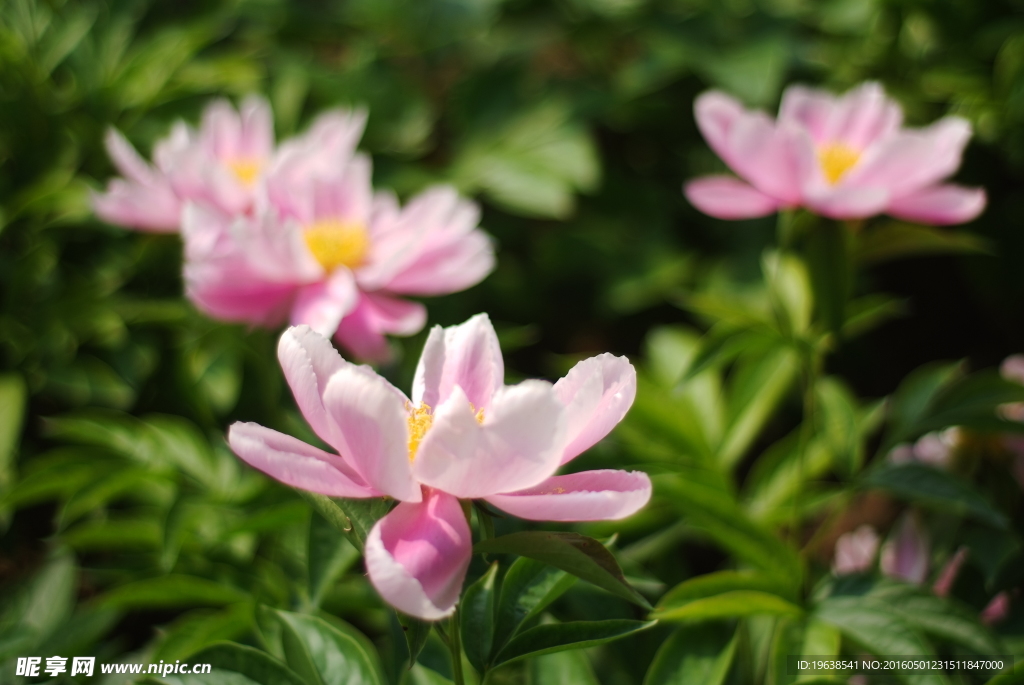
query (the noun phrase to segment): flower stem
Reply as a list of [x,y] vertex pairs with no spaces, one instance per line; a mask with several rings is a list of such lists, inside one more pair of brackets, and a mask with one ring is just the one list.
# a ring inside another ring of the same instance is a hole
[[449,645],[452,659],[452,668],[454,685],[465,685],[462,662],[459,612],[457,608],[450,621],[449,633],[450,639]]

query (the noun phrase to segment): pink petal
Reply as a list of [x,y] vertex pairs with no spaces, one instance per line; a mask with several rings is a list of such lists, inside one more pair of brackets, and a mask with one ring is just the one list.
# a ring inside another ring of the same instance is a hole
[[504,366],[499,343],[488,316],[480,313],[462,324],[442,329],[436,325],[430,332],[416,370],[413,384],[412,399],[415,404],[423,403],[435,409],[451,396],[456,386],[460,387],[475,409],[485,409],[490,405],[492,396],[504,385]]
[[337,268],[326,280],[303,287],[299,290],[291,311],[291,325],[308,324],[314,331],[328,337],[334,334],[342,320],[356,305],[358,294],[351,271],[345,268]]
[[649,501],[652,489],[650,479],[645,473],[614,470],[597,470],[562,476],[554,476],[533,487],[516,492],[489,496],[486,501],[506,512],[524,519],[542,521],[578,521],[617,520],[630,516],[641,508]]
[[844,575],[864,572],[871,568],[876,556],[879,545],[879,538],[874,528],[865,524],[850,532],[841,535],[836,541],[832,568],[835,575]]
[[781,203],[777,200],[768,196],[741,180],[726,176],[709,176],[690,181],[684,185],[684,192],[688,200],[701,212],[722,219],[731,220],[755,218],[769,215],[779,210]]
[[881,85],[875,82],[866,82],[842,95],[838,100],[830,124],[829,141],[841,142],[855,149],[863,149],[875,142],[883,139],[899,130],[903,120],[902,110],[899,105],[887,97]]
[[499,390],[483,414],[482,423],[460,387],[456,386],[446,401],[434,409],[432,425],[421,442],[413,463],[413,472],[420,482],[462,498],[486,497],[496,493],[512,492],[536,485],[552,475],[559,465],[565,434],[564,408],[548,382],[529,380]]
[[890,215],[907,220],[936,225],[947,225],[963,223],[973,220],[983,211],[986,205],[986,192],[979,188],[967,188],[957,185],[945,184],[930,187],[896,198],[890,202],[885,211]]
[[881,188],[872,188],[850,187],[843,185],[828,188],[819,194],[808,193],[805,198],[805,205],[813,211],[821,215],[835,219],[857,219],[870,217],[886,211],[890,196],[887,191]]
[[734,162],[732,147],[729,139],[736,122],[748,114],[742,105],[735,99],[719,91],[709,91],[698,96],[694,102],[695,119],[699,129],[711,149],[732,168]]
[[372,171],[370,157],[358,153],[345,166],[342,173],[330,178],[315,181],[311,184],[314,190],[314,204],[313,215],[316,220],[331,219],[359,223],[368,229],[373,204]]
[[622,419],[631,406],[636,395],[636,371],[627,358],[604,353],[577,363],[568,374],[554,385],[554,391],[566,408],[567,430],[567,446],[560,460],[564,464],[595,444],[607,435]]
[[402,393],[368,367],[358,366],[346,363],[330,377],[323,395],[323,403],[334,429],[332,442],[367,483],[379,491],[402,501],[419,501],[421,497],[420,487],[412,477],[409,459],[408,401]]
[[829,137],[832,133],[831,122],[837,99],[828,92],[799,85],[793,85],[786,88],[780,104],[778,119],[780,125],[787,125],[805,129],[816,143],[820,144],[830,142]]
[[942,568],[933,586],[933,591],[937,596],[944,597],[948,596],[967,557],[968,553],[968,547],[960,547]]
[[112,162],[120,173],[127,178],[138,183],[149,185],[155,180],[156,173],[150,166],[137,152],[128,140],[115,129],[109,128],[105,136],[105,146]]
[[981,622],[987,625],[994,625],[1003,621],[1009,616],[1010,610],[1010,595],[1004,591],[997,594],[982,611],[980,616]]
[[404,613],[423,620],[437,620],[453,614],[472,555],[471,532],[458,500],[442,492],[432,491],[418,503],[402,503],[375,524],[367,538],[364,552],[367,571],[371,582],[385,601]]
[[200,142],[205,151],[213,158],[221,160],[229,160],[239,157],[241,152],[242,123],[238,114],[228,101],[224,99],[219,99],[210,103],[204,110],[200,127]]
[[229,428],[228,441],[231,449],[247,463],[289,486],[333,497],[367,498],[381,495],[365,484],[363,480],[341,457],[323,451],[289,436],[253,423],[236,422]]
[[241,183],[238,179],[220,160],[198,145],[193,145],[175,155],[169,164],[168,178],[176,194],[181,198],[209,204],[228,214],[239,214],[248,211],[253,199],[252,190]]
[[370,361],[386,361],[391,355],[385,334],[406,336],[414,334],[422,329],[426,322],[426,309],[422,304],[390,297],[381,293],[359,293],[359,298],[354,310],[343,319],[337,330],[336,339],[348,350],[360,359]]
[[971,135],[970,123],[957,117],[947,117],[926,128],[915,130],[903,130],[865,151],[863,158],[842,180],[842,185],[885,188],[895,197],[908,194],[940,181],[955,172],[960,165],[963,150]]
[[273,115],[269,104],[265,98],[251,94],[243,101],[239,111],[241,124],[241,132],[239,141],[238,156],[255,160],[267,160],[274,149]]
[[340,441],[336,440],[332,424],[328,418],[323,398],[329,378],[347,364],[327,338],[315,332],[308,326],[295,326],[286,330],[280,338],[277,351],[278,359],[286,380],[305,419],[320,437],[337,448]]
[[792,132],[778,128],[772,120],[762,112],[746,113],[736,121],[729,133],[728,142],[731,160],[729,164],[739,176],[767,195],[787,204],[797,204],[800,199],[800,189],[797,158],[794,148],[794,136]]
[[916,584],[922,583],[928,575],[930,546],[927,536],[913,514],[906,514],[899,522],[889,541],[882,548],[880,562],[880,566],[884,574]]
[[115,179],[109,183],[106,193],[92,195],[92,207],[97,216],[108,223],[155,232],[165,232],[169,233],[178,231],[181,221],[181,205],[177,197],[167,184],[146,185]]
[[494,247],[491,238],[481,231],[474,231],[458,241],[426,251],[415,262],[388,282],[386,287],[391,292],[427,296],[442,295],[461,291],[480,283],[495,267]]

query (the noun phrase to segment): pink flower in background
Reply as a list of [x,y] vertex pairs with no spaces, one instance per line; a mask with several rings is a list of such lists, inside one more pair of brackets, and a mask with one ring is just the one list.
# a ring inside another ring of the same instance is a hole
[[721,219],[743,219],[769,215],[781,209],[804,207],[821,215],[838,219],[860,219],[884,213],[907,220],[931,224],[954,224],[969,221],[980,214],[986,203],[984,190],[941,183],[959,167],[963,150],[971,134],[969,122],[952,115],[922,129],[903,128],[901,107],[886,96],[879,83],[866,83],[840,96],[800,86],[791,86],[785,91],[776,122],[762,112],[747,111],[734,99],[716,90],[703,94],[695,102],[696,123],[711,147],[739,177],[713,175],[686,183],[685,195],[699,210]]
[[916,584],[922,584],[927,577],[929,568],[930,546],[927,534],[921,526],[913,512],[908,512],[900,520],[890,534],[890,538],[882,547],[880,557],[880,568],[885,575]]
[[833,574],[838,575],[844,575],[865,572],[873,566],[880,542],[879,537],[873,527],[865,524],[860,526],[855,530],[841,535],[836,542],[833,563]]
[[980,617],[983,624],[990,625],[994,625],[1003,621],[1009,616],[1010,610],[1010,594],[1004,591],[997,594],[982,611]]
[[635,370],[625,358],[604,354],[580,362],[555,385],[536,379],[505,387],[503,362],[496,335],[486,315],[477,315],[462,325],[431,331],[416,370],[411,400],[369,368],[345,362],[326,339],[305,326],[289,328],[281,338],[278,357],[299,407],[315,432],[339,454],[325,452],[291,437],[251,423],[234,423],[227,437],[232,448],[244,461],[291,486],[335,497],[394,497],[400,504],[375,524],[366,541],[365,554],[369,578],[383,598],[402,612],[427,620],[437,620],[453,613],[471,556],[471,532],[458,500],[480,498],[513,515],[533,520],[571,521],[620,519],[637,511],[650,499],[651,483],[644,473],[606,470],[555,476],[558,468],[603,438],[624,417],[636,393]]
[[444,185],[417,194],[402,209],[391,194],[373,193],[369,158],[356,153],[330,175],[310,174],[298,156],[293,166],[286,157],[265,179],[266,203],[251,215],[231,215],[207,205],[187,204],[182,229],[185,246],[186,295],[203,311],[218,319],[272,326],[289,319],[292,325],[307,324],[324,336],[335,335],[340,343],[362,360],[383,360],[389,355],[386,334],[410,335],[421,330],[427,318],[424,305],[398,298],[402,295],[429,296],[456,292],[477,284],[494,268],[492,241],[478,228],[479,208]]
[[958,427],[954,426],[944,430],[928,433],[917,440],[913,445],[907,444],[900,444],[893,448],[888,457],[891,462],[898,464],[916,462],[930,465],[940,469],[946,469],[950,467],[955,451],[963,436],[963,431]]
[[362,133],[366,117],[365,112],[337,110],[321,115],[306,133],[275,148],[272,114],[268,104],[261,97],[249,96],[237,112],[226,100],[217,100],[206,107],[198,132],[182,122],[175,124],[170,135],[154,145],[152,166],[142,159],[127,140],[115,130],[109,130],[106,140],[107,149],[122,178],[111,180],[105,193],[93,195],[93,205],[98,216],[108,222],[147,231],[174,232],[180,228],[182,211],[187,201],[202,203],[227,214],[249,213],[258,196],[262,179],[271,171],[286,169],[292,178],[327,171],[343,163],[352,154]]

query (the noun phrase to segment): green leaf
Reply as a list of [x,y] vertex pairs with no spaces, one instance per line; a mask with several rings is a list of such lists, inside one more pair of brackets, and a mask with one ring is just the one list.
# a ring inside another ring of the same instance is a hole
[[979,655],[996,655],[1001,653],[1002,648],[995,634],[986,626],[981,623],[976,612],[947,599],[936,596],[909,585],[894,582],[880,585],[871,595],[885,601],[894,612],[923,633],[938,637],[966,648]]
[[684,581],[667,592],[658,602],[654,612],[669,611],[696,600],[734,591],[757,591],[785,595],[789,588],[774,577],[752,571],[744,571],[724,570],[695,577]]
[[879,450],[881,454],[886,454],[900,441],[915,437],[915,426],[921,422],[940,391],[954,381],[960,372],[957,364],[930,364],[917,368],[905,378],[893,395],[889,403],[889,428]]
[[862,486],[882,489],[898,497],[944,511],[970,516],[1004,530],[1008,524],[1006,516],[994,508],[985,497],[972,488],[969,484],[945,471],[919,463],[896,464],[884,463],[880,467],[869,470],[861,482]]
[[913,255],[953,253],[972,254],[992,254],[991,244],[982,237],[967,232],[896,222],[891,222],[860,234],[856,242],[855,253],[857,261],[866,264],[880,263],[889,260]]
[[[231,642],[219,642],[191,656],[189,662],[211,664],[211,674],[201,676],[174,676],[183,685],[217,685],[221,683],[240,684],[244,682],[237,679],[232,682],[225,677],[224,671],[243,676],[257,685],[307,685],[299,675],[280,662],[264,652],[247,646]],[[173,678],[165,678],[166,682],[174,682]]]
[[658,650],[644,680],[644,685],[722,685],[729,671],[736,649],[736,629],[731,623],[709,623],[698,626],[683,626],[670,635]]
[[495,561],[483,576],[466,589],[460,602],[459,614],[463,650],[468,660],[478,672],[483,672],[490,658],[495,628],[495,582],[499,565]]
[[147,608],[168,608],[200,605],[215,606],[231,604],[249,600],[249,596],[239,589],[199,577],[175,574],[131,582],[117,587],[92,600],[103,606],[128,609]]
[[542,655],[566,650],[579,649],[607,643],[652,627],[657,621],[641,621],[617,619],[601,621],[583,621],[540,625],[525,631],[513,638],[498,654],[493,661],[495,667],[528,657]]
[[357,637],[354,630],[345,632],[317,617],[278,610],[274,612],[282,626],[283,645],[288,666],[298,674],[310,685],[381,685],[385,682],[375,650],[365,638]]
[[1020,685],[1024,684],[1024,660],[1017,660],[1013,669],[1000,674],[988,681],[985,685]]
[[[0,377],[0,502],[14,484],[14,466],[27,399],[26,387],[20,376],[15,374],[5,374]],[[0,523],[7,517],[0,510]]]
[[500,649],[521,626],[536,616],[572,586],[578,580],[575,576],[536,560],[527,558],[519,558],[510,566],[503,579],[498,603],[494,647]]
[[530,685],[601,685],[593,671],[585,652],[581,651],[562,651],[539,656],[530,660],[531,678]]
[[253,605],[247,601],[218,610],[199,609],[189,612],[178,618],[169,626],[161,629],[162,637],[151,661],[155,662],[159,660],[170,662],[177,660],[184,660],[196,652],[216,642],[238,639],[251,630],[253,621]]
[[665,621],[698,622],[718,619],[760,615],[800,616],[802,611],[799,607],[775,594],[750,590],[733,590],[712,596],[660,608],[651,614],[652,618]]
[[315,511],[310,516],[307,559],[308,573],[308,593],[310,604],[314,607],[319,607],[325,593],[337,579],[358,560],[360,552],[349,543],[341,532]]
[[811,288],[810,277],[804,264],[796,258],[781,252],[767,252],[762,259],[762,268],[779,328],[784,337],[798,336],[806,332],[810,324],[813,307],[813,293]]
[[703,531],[720,545],[744,561],[794,587],[798,586],[803,573],[802,564],[797,554],[769,531],[756,524],[740,507],[730,493],[693,478],[673,476],[657,479],[655,492],[662,500],[685,515],[690,525]]
[[403,633],[409,654],[409,666],[414,667],[417,659],[426,644],[432,629],[433,623],[417,619],[396,611],[397,619]]
[[37,640],[47,637],[61,628],[71,615],[75,602],[77,570],[73,556],[65,551],[59,549],[51,558],[38,574],[31,579],[24,601],[19,629],[28,633]]
[[613,555],[598,540],[575,533],[561,533],[536,531],[515,533],[476,543],[474,551],[480,553],[494,553],[515,554],[538,560],[570,573],[613,594],[645,608],[650,608],[650,604],[628,584]]

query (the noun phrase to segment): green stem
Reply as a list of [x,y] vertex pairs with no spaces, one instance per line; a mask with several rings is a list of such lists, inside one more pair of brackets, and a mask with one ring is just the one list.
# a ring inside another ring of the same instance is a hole
[[454,685],[465,685],[462,663],[460,624],[459,610],[457,608],[450,621],[450,648],[452,660],[452,665]]

